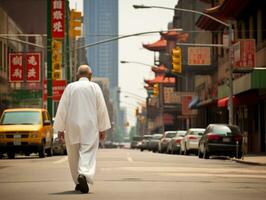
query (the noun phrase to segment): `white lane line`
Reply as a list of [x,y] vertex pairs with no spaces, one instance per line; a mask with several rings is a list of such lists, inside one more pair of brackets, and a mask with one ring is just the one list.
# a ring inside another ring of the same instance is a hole
[[133,162],[133,159],[131,157],[127,157],[127,159],[129,162]]
[[68,157],[66,156],[64,157],[59,160],[52,162],[55,164],[59,164],[64,162],[67,161]]
[[127,159],[129,162],[133,162],[133,160],[130,155],[131,154],[127,153]]

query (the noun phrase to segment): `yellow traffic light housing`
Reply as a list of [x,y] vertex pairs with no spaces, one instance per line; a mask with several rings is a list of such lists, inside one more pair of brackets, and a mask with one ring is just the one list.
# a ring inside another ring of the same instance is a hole
[[81,36],[81,23],[82,19],[81,12],[78,12],[72,9],[70,12],[70,17],[69,26],[70,24],[69,33],[70,37],[73,38],[77,36]]
[[172,72],[175,73],[181,73],[182,71],[182,59],[181,48],[179,47],[175,47],[177,48],[173,48],[172,51]]
[[154,96],[158,96],[159,94],[159,84],[157,83],[153,85],[153,94]]

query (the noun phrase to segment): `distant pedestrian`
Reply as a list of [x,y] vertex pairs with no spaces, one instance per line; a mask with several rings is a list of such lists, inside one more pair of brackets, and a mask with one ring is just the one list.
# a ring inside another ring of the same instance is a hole
[[108,113],[105,101],[101,89],[98,84],[91,82],[92,72],[91,68],[87,65],[81,65],[78,69],[78,74],[79,80],[67,85],[61,98],[56,114],[54,126],[54,130],[60,133],[65,132],[65,138],[69,164],[72,177],[76,185],[75,190],[84,193],[89,193],[89,188],[88,183],[93,185],[93,180],[96,168],[96,154],[100,140],[104,139],[106,135],[105,131],[111,127]]

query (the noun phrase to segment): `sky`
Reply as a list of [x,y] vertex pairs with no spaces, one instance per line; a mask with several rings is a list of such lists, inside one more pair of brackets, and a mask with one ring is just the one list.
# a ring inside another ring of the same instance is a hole
[[[121,64],[120,61],[123,60],[135,62],[140,62],[148,65],[153,66],[154,62],[154,53],[143,48],[142,44],[152,43],[158,40],[160,37],[159,32],[154,34],[135,37],[131,37],[119,40],[119,86],[121,91],[120,96],[120,104],[122,107],[126,107],[127,117],[130,126],[134,126],[136,122],[135,111],[136,107],[145,102],[145,100],[147,93],[144,87],[144,79],[152,79],[154,75],[149,66],[131,63],[127,64]],[[142,32],[167,30],[168,23],[172,21],[175,11],[159,9],[135,9],[131,6],[135,4],[141,5],[139,4],[169,7],[174,8],[177,3],[177,0],[119,0],[119,35],[125,35]],[[83,11],[83,7],[82,0],[70,0],[70,7],[79,11]]]

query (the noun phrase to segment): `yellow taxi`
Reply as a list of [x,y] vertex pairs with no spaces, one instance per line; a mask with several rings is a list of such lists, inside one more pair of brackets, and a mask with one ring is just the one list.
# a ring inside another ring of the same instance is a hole
[[0,119],[0,154],[1,158],[6,152],[8,158],[14,158],[16,153],[22,153],[26,155],[30,155],[32,153],[38,153],[39,157],[41,158],[45,157],[45,152],[48,156],[52,156],[53,152],[53,131],[51,119],[47,111],[47,110],[39,108],[19,108],[17,109],[6,109],[3,113]]

